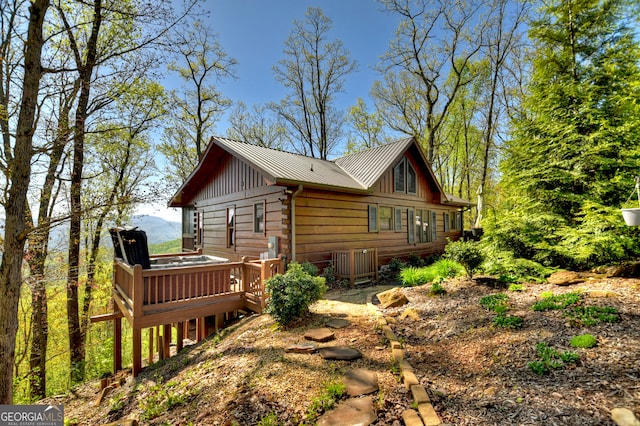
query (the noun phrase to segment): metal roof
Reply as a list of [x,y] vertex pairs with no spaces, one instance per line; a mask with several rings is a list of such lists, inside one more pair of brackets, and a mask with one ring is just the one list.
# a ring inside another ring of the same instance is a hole
[[461,206],[474,205],[467,201],[449,194],[444,194],[424,155],[413,138],[407,138],[342,157],[332,161],[317,159],[298,154],[262,147],[239,141],[218,137],[213,137],[195,170],[191,174],[172,198],[168,205],[177,206],[183,204],[182,196],[197,191],[198,184],[209,172],[207,165],[210,156],[220,149],[246,162],[260,172],[268,183],[274,185],[302,185],[360,193],[367,193],[383,174],[402,157],[414,143],[424,162],[426,171],[431,177],[436,190],[442,194],[444,203]]
[[274,183],[300,183],[349,189],[360,191],[366,191],[368,186],[363,185],[351,176],[334,162],[262,147],[246,143],[218,137],[214,137],[211,142],[232,154],[243,159],[262,172],[266,178]]
[[372,186],[388,168],[396,162],[413,142],[413,138],[407,138],[395,142],[365,150],[339,158],[335,160],[336,164],[364,186],[368,188]]

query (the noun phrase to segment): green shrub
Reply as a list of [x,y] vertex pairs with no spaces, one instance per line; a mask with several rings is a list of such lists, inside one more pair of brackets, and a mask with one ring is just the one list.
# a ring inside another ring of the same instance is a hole
[[321,276],[324,277],[326,286],[329,288],[333,288],[336,287],[337,282],[336,281],[335,269],[334,265],[332,261],[330,261],[328,265],[322,270],[322,272]]
[[540,311],[555,310],[564,309],[579,302],[582,296],[578,293],[572,292],[559,295],[555,295],[544,292],[546,293],[541,293],[541,297],[543,297],[543,300],[537,302],[531,307],[535,311]]
[[268,298],[267,303],[266,312],[272,315],[279,324],[285,325],[307,313],[310,305],[321,298],[327,288],[323,277],[312,276],[304,270],[302,265],[292,261],[288,266],[286,274],[278,274],[266,280],[265,285]]
[[472,279],[475,271],[479,268],[483,261],[483,255],[479,245],[476,242],[459,240],[454,242],[449,242],[445,248],[445,257],[458,263],[463,266],[469,278]]
[[317,266],[310,262],[306,261],[301,265],[303,270],[303,271],[312,276],[313,277],[315,277],[319,275],[319,271]]
[[597,346],[597,339],[593,335],[589,334],[585,334],[581,335],[575,336],[570,340],[570,346],[578,348],[591,348]]
[[515,258],[511,252],[498,250],[496,247],[491,245],[485,240],[482,244],[482,249],[485,260],[482,265],[482,270],[486,273],[494,276],[498,276],[500,281],[507,283],[530,282],[544,282],[546,277],[552,273],[554,269],[542,265],[532,260],[520,258]]

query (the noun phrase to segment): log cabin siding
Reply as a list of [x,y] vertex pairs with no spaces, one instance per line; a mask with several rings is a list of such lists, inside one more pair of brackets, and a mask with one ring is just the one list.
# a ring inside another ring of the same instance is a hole
[[[203,212],[204,235],[201,248],[204,254],[222,257],[236,261],[245,256],[252,258],[259,258],[261,253],[267,251],[268,236],[277,236],[280,240],[281,252],[286,255],[289,251],[286,237],[288,233],[286,229],[288,209],[282,203],[284,188],[279,186],[268,186],[263,178],[256,170],[239,159],[225,154],[216,168],[196,195],[193,202],[197,212]],[[254,232],[254,205],[258,203],[265,203],[265,232]],[[227,248],[227,209],[231,207],[235,208],[235,245]]]

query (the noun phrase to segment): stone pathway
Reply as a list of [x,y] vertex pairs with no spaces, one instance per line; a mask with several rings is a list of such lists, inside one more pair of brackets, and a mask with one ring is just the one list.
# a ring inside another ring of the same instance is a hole
[[[399,366],[403,383],[412,396],[414,409],[408,409],[403,412],[402,419],[406,426],[433,426],[442,424],[431,403],[425,388],[420,385],[412,367],[405,357],[404,349],[380,311],[372,303],[373,299],[382,306],[396,306],[408,302],[400,290],[387,285],[329,293],[319,310],[324,313],[332,315],[346,314],[350,315],[375,313],[378,317],[377,329],[381,329],[388,342],[393,359]],[[350,369],[345,374],[343,380],[349,399],[341,402],[333,409],[323,414],[318,420],[317,425],[326,426],[351,426],[360,425],[365,426],[374,423],[377,419],[371,394],[379,390],[377,372],[365,369]],[[361,358],[362,354],[358,349],[345,346],[325,346],[311,349],[308,345],[293,345],[286,350],[316,352],[325,359],[349,360]],[[348,319],[334,318],[326,323],[326,327],[310,330],[303,336],[308,340],[320,342],[329,342],[334,339],[335,333],[330,329],[341,329],[350,326]]]

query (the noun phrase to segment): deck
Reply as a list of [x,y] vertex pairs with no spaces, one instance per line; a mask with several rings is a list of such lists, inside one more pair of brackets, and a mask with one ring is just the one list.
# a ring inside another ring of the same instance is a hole
[[[112,295],[115,302],[114,313],[93,318],[94,321],[114,320],[114,371],[121,370],[121,318],[126,318],[133,329],[133,376],[137,375],[142,367],[142,330],[148,327],[150,346],[154,346],[153,327],[157,327],[157,345],[159,358],[168,357],[171,340],[171,327],[176,326],[178,339],[176,345],[179,351],[182,347],[182,339],[189,330],[190,319],[196,321],[196,340],[200,341],[207,336],[205,317],[216,316],[241,310],[249,310],[261,313],[265,306],[264,281],[277,273],[284,273],[284,266],[281,258],[256,261],[249,261],[244,257],[242,261],[155,269],[143,269],[141,265],[131,266],[118,259],[114,262]],[[177,255],[150,256],[158,259]],[[154,360],[150,351],[149,360]]]

